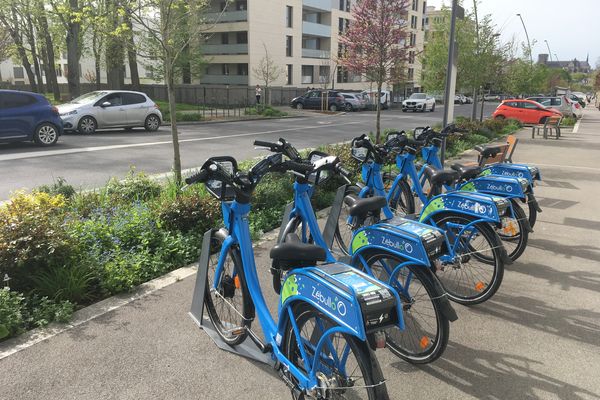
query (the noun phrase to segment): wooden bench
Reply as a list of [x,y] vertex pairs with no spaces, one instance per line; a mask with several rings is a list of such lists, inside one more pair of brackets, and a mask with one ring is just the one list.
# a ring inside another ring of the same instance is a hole
[[546,139],[550,136],[555,136],[556,140],[561,136],[560,125],[562,117],[555,116],[553,117],[546,117],[544,124],[538,124],[533,126],[532,131],[532,139],[534,139],[536,135],[536,132],[539,137],[541,131],[543,134],[543,138]]

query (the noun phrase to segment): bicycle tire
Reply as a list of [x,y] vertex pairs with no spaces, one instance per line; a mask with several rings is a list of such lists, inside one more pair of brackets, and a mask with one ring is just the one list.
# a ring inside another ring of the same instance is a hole
[[407,214],[415,214],[415,203],[411,188],[407,181],[404,179],[400,180],[398,185],[393,188],[390,196],[389,205],[395,215],[399,215],[403,216]]
[[[514,199],[511,199],[514,215],[515,218],[510,218],[510,221],[506,221],[506,217],[502,218],[502,226],[495,229],[503,243],[508,256],[512,261],[516,261],[523,253],[527,246],[529,231],[525,222],[527,218],[523,209]],[[519,231],[514,231],[514,220],[516,220],[516,226]],[[514,247],[511,244],[516,243]]]
[[[435,278],[430,269],[421,265],[408,265],[405,270],[411,272],[410,283],[409,297],[398,291],[402,301],[405,329],[401,330],[397,327],[386,328],[388,348],[397,356],[413,364],[424,364],[433,362],[441,356],[446,349],[450,333],[450,324],[448,319],[442,311],[442,304],[444,293],[442,288],[434,282]],[[399,263],[407,261],[391,253],[383,251],[377,251],[365,256],[366,262],[376,278],[389,284],[389,275],[380,267],[376,268],[376,263],[384,259]],[[410,274],[401,273],[397,283],[392,282],[391,286],[396,288],[396,285],[405,283]],[[419,309],[415,310],[415,305],[419,305]],[[425,294],[421,293],[424,287]]]
[[527,207],[522,209],[524,210],[523,211],[527,210],[526,215],[529,222],[530,227],[533,228],[537,220],[538,211],[536,207],[532,204],[534,203],[528,199],[523,203],[527,203]]
[[[254,309],[245,280],[241,255],[237,247],[231,247],[227,257],[231,259],[233,265],[232,270],[237,278],[238,282],[228,274],[227,259],[217,286],[221,291],[218,295],[210,290],[213,280],[221,247],[226,236],[216,231],[211,240],[211,249],[217,249],[216,253],[211,254],[206,281],[205,302],[207,314],[221,339],[230,346],[238,345],[246,339],[254,314]],[[234,307],[233,301],[225,302],[225,298],[230,295],[224,292],[233,289],[234,294],[239,291],[240,297],[239,307]],[[242,333],[232,334],[231,331],[237,328],[243,328]]]
[[[487,222],[477,222],[473,226],[484,240],[486,246],[485,251],[490,252],[491,257],[481,257],[480,251],[473,251],[473,247],[470,242],[468,251],[460,257],[458,266],[454,263],[449,266],[436,266],[435,273],[450,299],[455,302],[465,305],[472,305],[479,304],[488,300],[497,292],[503,280],[505,251],[501,241],[494,229]],[[473,221],[473,217],[448,212],[435,215],[433,219],[438,227],[446,231],[450,229],[445,225],[449,222],[465,225]],[[464,264],[472,259],[478,260],[491,268],[489,279],[482,279],[480,273],[472,269],[479,268],[474,265],[467,271]],[[461,285],[456,279],[452,279],[451,275],[452,270],[460,270],[461,276],[472,275],[470,285]],[[458,292],[464,286],[464,290],[470,289],[467,294]],[[455,243],[451,241],[451,246]]]
[[[346,255],[350,255],[348,250],[353,236],[353,231],[347,222],[349,216],[345,204],[342,204],[340,214],[338,218],[336,229],[334,236],[336,242],[341,252]],[[358,195],[361,189],[356,186],[347,186],[344,196],[351,194]]]
[[[343,338],[349,347],[349,353],[345,360],[350,361],[352,353],[355,357],[356,367],[345,365],[344,371],[349,370],[353,367],[353,371],[359,370],[363,381],[355,381],[345,386],[341,385],[335,389],[337,395],[342,395],[349,391],[361,390],[367,397],[357,397],[353,396],[349,398],[365,398],[371,400],[389,399],[385,382],[381,369],[373,351],[369,348],[368,344],[351,335],[337,333],[331,341],[333,346],[336,342],[338,345]],[[314,328],[318,329],[319,331],[308,328],[308,332],[304,329],[311,320],[320,318],[324,327],[337,325],[331,319],[313,307],[305,303],[296,303],[293,314],[303,342],[315,345],[321,337],[320,330],[315,322]],[[300,353],[293,327],[289,321],[286,326],[282,348],[282,352],[288,360],[300,370],[306,373],[303,359]],[[322,371],[329,378],[336,376],[338,383],[343,383],[343,372],[335,369],[335,361],[328,356],[328,363],[325,369],[329,374]],[[299,399],[305,399],[303,394]],[[310,352],[310,347],[305,349]],[[338,349],[334,348],[338,354]],[[326,355],[324,351],[320,353]],[[359,384],[354,386],[355,382]]]

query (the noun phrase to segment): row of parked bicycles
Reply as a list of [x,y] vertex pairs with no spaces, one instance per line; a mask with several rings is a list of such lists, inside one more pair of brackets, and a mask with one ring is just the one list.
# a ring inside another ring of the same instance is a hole
[[[351,154],[362,165],[362,182],[354,185],[338,157],[315,151],[304,156],[283,138],[276,143],[256,141],[254,145],[272,152],[248,171],[240,170],[235,159],[228,156],[209,158],[200,171],[186,180],[188,184],[203,183],[212,195],[221,200],[224,228],[211,230],[211,248],[214,258],[208,265],[204,302],[208,316],[222,341],[235,347],[250,338],[263,353],[271,355],[275,367],[295,399],[328,399],[345,398],[388,399],[386,382],[374,353],[376,349],[387,348],[400,358],[418,364],[433,362],[444,353],[450,334],[450,323],[458,318],[452,303],[475,305],[491,299],[501,285],[505,266],[522,256],[539,210],[533,191],[535,181],[541,179],[539,170],[534,166],[504,162],[486,164],[502,149],[496,145],[480,148],[479,163],[453,164],[451,169],[443,169],[438,155],[443,140],[458,130],[452,124],[440,132],[427,128],[417,128],[410,136],[404,132],[389,133],[384,144],[375,144],[365,135],[352,140]],[[255,262],[248,220],[253,191],[265,175],[273,172],[294,174],[294,199],[286,209],[278,242],[270,251],[273,288],[279,296],[276,321],[272,316],[262,291]],[[345,178],[348,183],[339,188],[324,228],[320,227],[310,199],[316,188],[335,175]],[[260,338],[251,327],[257,317],[264,337]],[[394,172],[384,172],[384,165],[395,162]],[[422,163],[417,163],[417,154],[422,155]]]

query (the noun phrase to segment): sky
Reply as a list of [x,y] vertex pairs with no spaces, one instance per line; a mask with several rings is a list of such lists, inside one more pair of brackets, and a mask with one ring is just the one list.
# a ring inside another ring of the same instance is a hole
[[[555,52],[560,61],[576,59],[585,60],[588,53],[590,65],[595,69],[600,57],[600,0],[478,0],[478,14],[480,18],[488,13],[491,17],[501,35],[499,39],[503,43],[511,41],[513,37],[519,42],[526,42],[525,32],[517,13],[521,14],[531,41],[536,41],[532,46],[533,59],[537,62],[537,55],[541,53],[549,53],[545,40],[547,40],[552,54],[552,59],[555,60]],[[450,7],[452,0],[427,0],[427,5],[440,8],[443,3]],[[473,0],[463,0],[463,5],[467,10],[471,10],[473,6]]]

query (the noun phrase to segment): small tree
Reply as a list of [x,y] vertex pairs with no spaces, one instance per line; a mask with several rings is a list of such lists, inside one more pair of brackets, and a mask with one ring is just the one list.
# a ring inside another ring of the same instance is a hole
[[275,62],[270,56],[267,48],[265,44],[263,43],[265,53],[264,57],[260,60],[259,64],[253,70],[254,77],[260,81],[263,85],[265,93],[265,97],[264,104],[270,104],[269,86],[274,82],[278,80],[280,76],[284,71],[282,67],[278,66]]
[[[4,28],[0,26],[0,63],[9,58],[11,52],[12,40],[8,31]],[[2,76],[0,70],[0,82],[2,82]]]
[[182,182],[181,163],[176,116],[175,82],[176,78],[181,72],[178,68],[191,42],[210,28],[202,19],[203,12],[209,3],[205,0],[137,0],[131,8],[122,11],[128,13],[133,23],[141,28],[146,36],[145,40],[140,40],[144,45],[139,48],[139,53],[149,58],[159,60],[161,68],[154,68],[163,75],[167,88],[173,147],[174,154],[173,167],[175,178],[178,184]]
[[[381,93],[383,83],[388,81],[393,76],[396,66],[406,60],[406,24],[408,0],[359,0],[352,10],[353,21],[339,40],[345,50],[338,62],[352,72],[371,76],[377,87],[377,94]],[[380,132],[380,119],[381,103],[378,95],[376,98],[376,141],[379,142]]]

